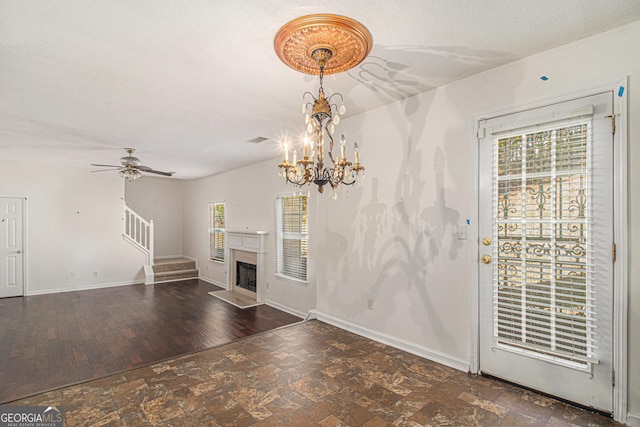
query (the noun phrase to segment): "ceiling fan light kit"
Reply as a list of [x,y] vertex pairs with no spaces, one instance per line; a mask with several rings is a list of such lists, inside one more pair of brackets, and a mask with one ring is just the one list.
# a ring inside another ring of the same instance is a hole
[[[363,61],[370,52],[373,42],[370,32],[360,23],[350,18],[331,14],[315,14],[300,17],[291,21],[280,28],[274,39],[274,48],[281,61],[296,71],[308,74],[318,74],[320,85],[317,97],[308,91],[303,96],[302,112],[305,117],[306,128],[301,159],[297,160],[297,150],[293,149],[293,159],[289,161],[289,145],[287,141],[283,141],[284,157],[283,162],[279,164],[279,176],[298,187],[313,183],[318,186],[318,190],[321,194],[325,185],[330,185],[333,191],[333,199],[337,198],[336,190],[339,184],[354,185],[360,176],[364,177],[364,167],[360,162],[358,144],[354,143],[354,162],[347,160],[345,135],[341,136],[341,154],[335,159],[332,152],[334,143],[333,136],[335,130],[346,110],[341,93],[335,93],[327,97],[322,84],[324,75],[342,72],[351,69]],[[325,139],[328,139],[329,146],[326,153],[331,161],[331,165],[325,167]],[[311,140],[316,140],[313,149]]]
[[112,169],[99,170],[91,172],[118,171],[121,178],[126,179],[129,183],[144,176],[142,172],[160,175],[169,177],[173,176],[173,172],[168,172],[158,171],[146,166],[141,165],[140,160],[132,154],[136,151],[133,148],[125,148],[127,155],[120,159],[121,166],[114,165],[92,164],[90,166],[103,167],[107,167]]
[[125,179],[129,182],[131,182],[138,179],[143,177],[142,173],[136,169],[129,165],[125,167],[125,169],[120,171],[119,174],[121,178]]

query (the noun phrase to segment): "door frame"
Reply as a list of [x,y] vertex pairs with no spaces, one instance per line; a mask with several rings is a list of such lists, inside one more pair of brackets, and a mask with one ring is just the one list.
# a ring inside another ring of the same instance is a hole
[[529,103],[510,106],[500,110],[495,110],[474,116],[471,126],[471,170],[473,174],[472,205],[470,214],[474,220],[468,228],[473,243],[469,245],[470,299],[469,305],[470,315],[470,346],[469,369],[472,373],[480,373],[479,264],[480,243],[479,228],[479,123],[483,120],[491,119],[520,111],[532,109],[563,102],[612,90],[614,97],[613,101],[616,130],[613,141],[614,228],[613,235],[616,246],[616,260],[613,264],[613,312],[612,361],[614,369],[613,376],[613,419],[623,423],[627,421],[627,390],[628,306],[628,173],[627,169],[628,135],[628,75],[622,78],[606,82],[601,85],[570,93],[557,97],[543,99]]
[[28,270],[27,268],[28,264],[27,260],[29,255],[29,252],[27,248],[28,242],[27,238],[28,236],[27,230],[28,226],[27,219],[28,201],[26,196],[20,196],[5,194],[0,193],[0,198],[8,198],[21,199],[23,200],[22,213],[22,234],[23,248],[22,261],[23,283],[23,291],[22,296],[28,296]]

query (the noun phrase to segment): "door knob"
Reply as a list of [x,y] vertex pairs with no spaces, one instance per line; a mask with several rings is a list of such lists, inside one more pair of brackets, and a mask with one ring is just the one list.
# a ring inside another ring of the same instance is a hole
[[482,241],[482,242],[485,246],[489,246],[491,243],[491,241],[488,237],[484,237]]
[[21,250],[17,250],[17,254],[21,254],[23,252]]
[[486,264],[490,264],[492,261],[492,257],[486,254],[482,256],[481,261]]

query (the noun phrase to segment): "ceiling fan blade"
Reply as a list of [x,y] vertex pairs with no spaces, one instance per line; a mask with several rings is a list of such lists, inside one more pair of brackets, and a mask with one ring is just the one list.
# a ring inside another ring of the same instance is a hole
[[125,171],[125,173],[129,173],[135,170],[146,173],[155,174],[168,177],[170,177],[176,172],[167,172],[155,170],[147,166],[141,165],[139,159],[133,156],[134,148],[124,148],[128,155],[120,159],[122,164],[120,165],[91,164],[91,166],[105,168],[113,168],[111,169],[105,169],[90,171],[93,172],[116,171]]
[[94,170],[90,172],[92,173],[98,172],[111,171],[118,171],[118,169],[103,169],[99,170]]
[[166,176],[172,176],[174,172],[166,172],[154,170],[151,168],[146,166],[140,165],[138,166],[133,166],[133,168],[137,169],[144,172],[156,174]]
[[164,176],[171,177],[173,174],[173,172],[168,172],[158,171],[150,169],[146,170],[144,170],[144,172],[149,173],[156,174]]

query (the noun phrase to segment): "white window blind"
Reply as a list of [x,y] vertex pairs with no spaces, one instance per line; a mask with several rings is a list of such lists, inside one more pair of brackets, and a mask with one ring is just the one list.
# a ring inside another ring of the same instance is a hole
[[277,274],[281,275],[285,277],[303,281],[307,281],[308,233],[307,196],[278,196],[276,200],[276,220],[277,231],[276,235],[277,245]]
[[594,300],[593,213],[594,198],[591,172],[592,154],[592,126],[590,117],[581,117],[536,127],[515,130],[494,136],[494,186],[493,191],[494,221],[494,260],[494,334],[498,344],[515,349],[538,354],[580,365],[595,361],[597,348],[595,334],[596,304]]
[[224,203],[209,203],[209,224],[210,246],[210,259],[221,261],[224,261],[225,253],[225,207]]

